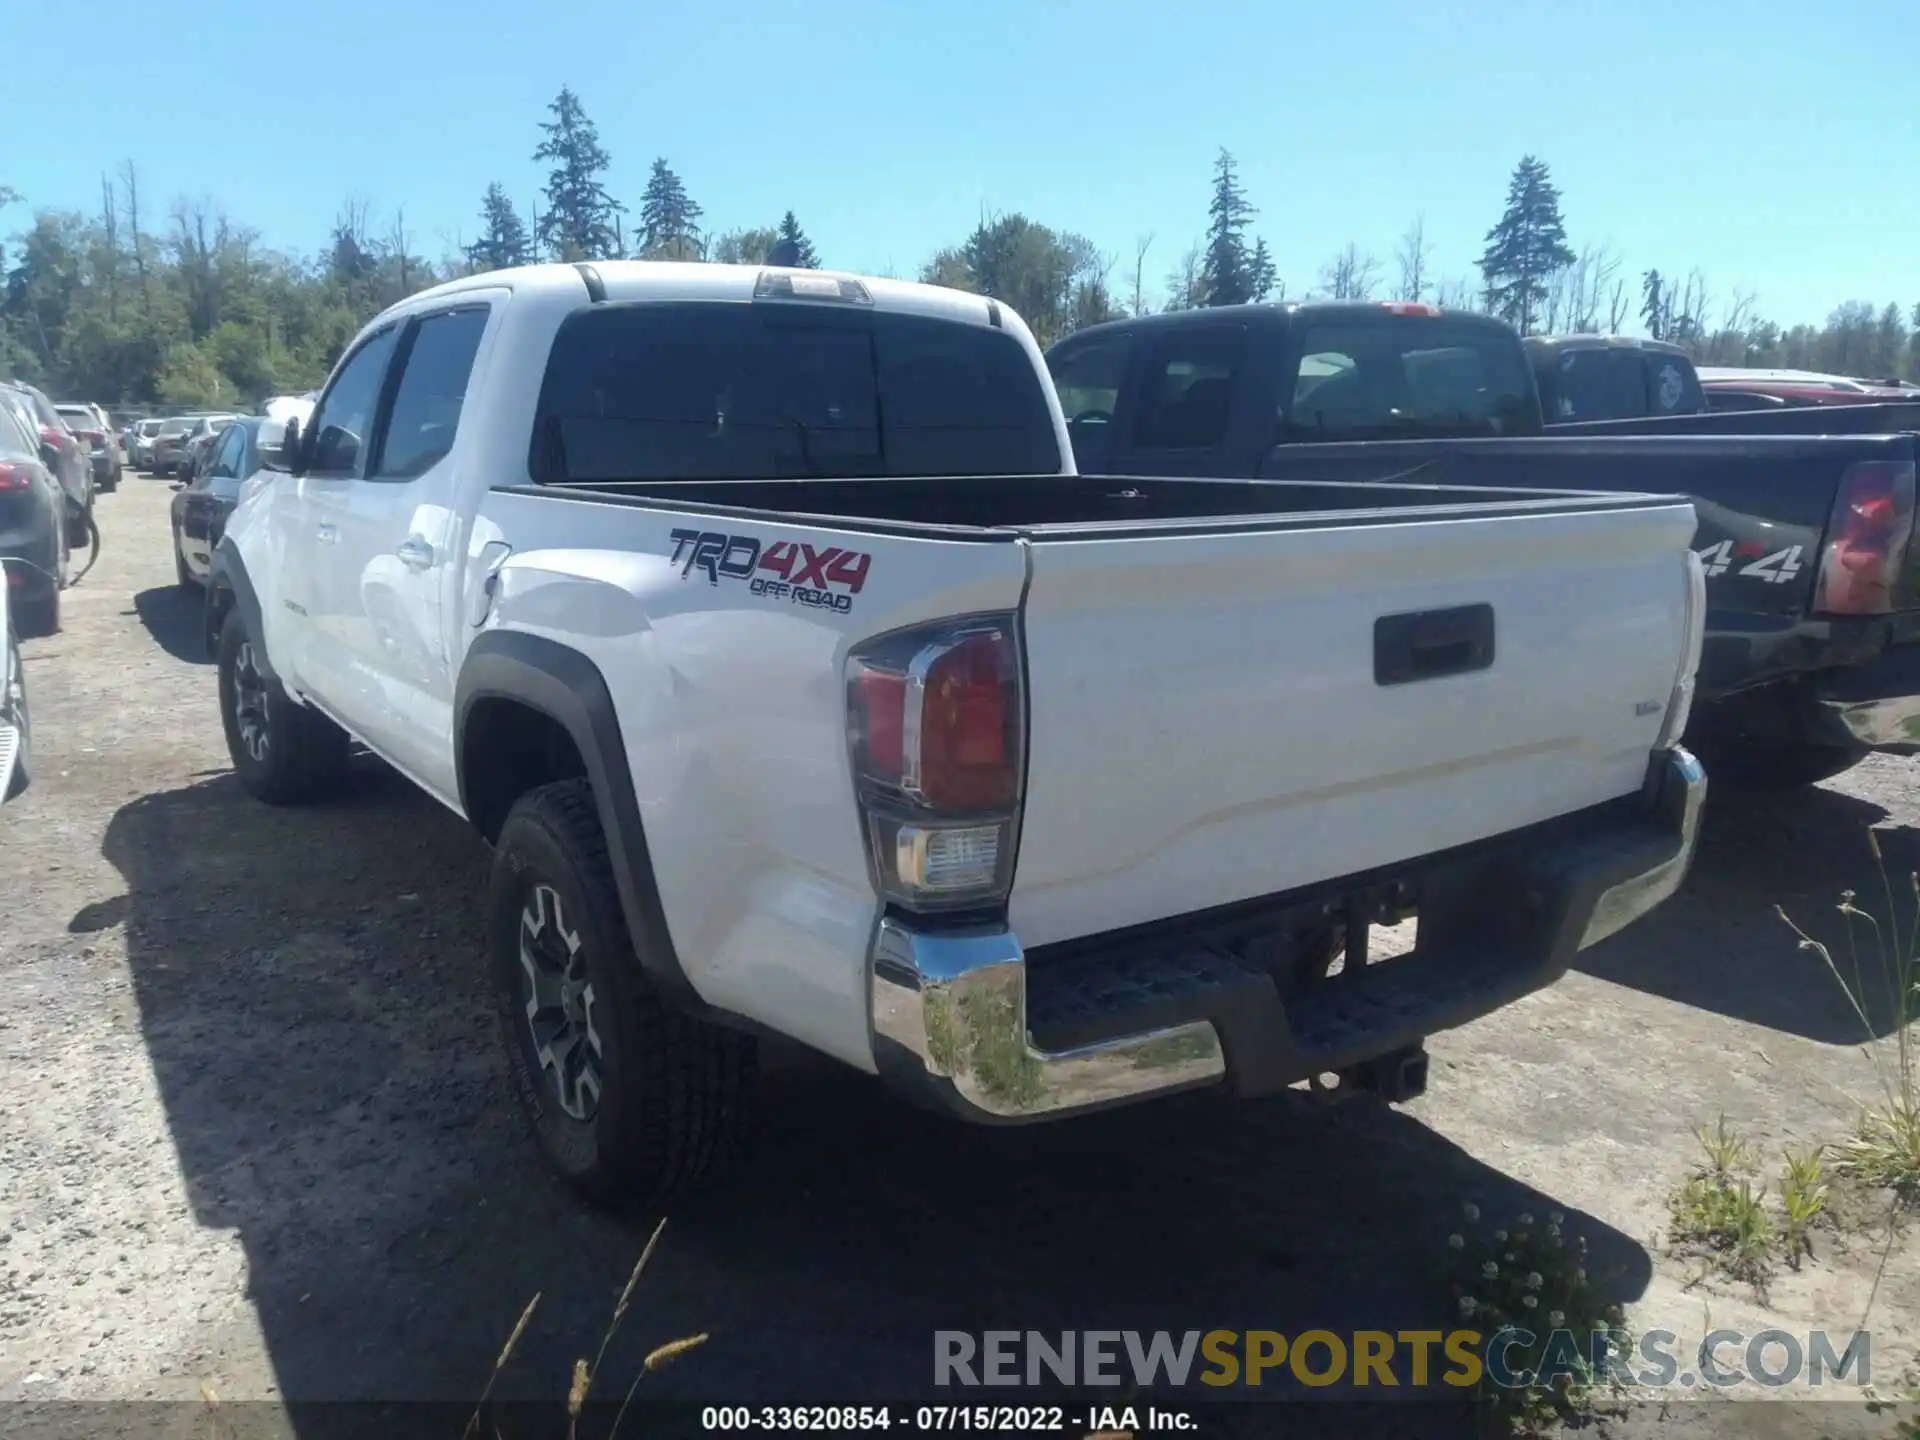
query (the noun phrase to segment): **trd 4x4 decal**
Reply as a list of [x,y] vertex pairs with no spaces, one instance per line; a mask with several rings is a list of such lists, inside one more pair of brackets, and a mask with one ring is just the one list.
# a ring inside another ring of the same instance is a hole
[[757,537],[674,528],[672,562],[680,566],[683,579],[698,570],[715,586],[723,579],[748,582],[751,593],[811,607],[849,612],[867,577],[872,555],[831,546],[817,547],[803,542],[777,541],[767,545]]
[[1696,552],[1705,564],[1707,578],[1719,577],[1737,564],[1738,574],[1777,584],[1785,584],[1794,579],[1802,568],[1803,547],[1796,545],[1769,553],[1761,542],[1724,540]]

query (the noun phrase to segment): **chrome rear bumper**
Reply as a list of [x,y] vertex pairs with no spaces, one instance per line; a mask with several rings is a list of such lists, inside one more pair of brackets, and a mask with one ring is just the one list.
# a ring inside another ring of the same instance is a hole
[[[1653,756],[1641,806],[1603,807],[1591,824],[1556,827],[1442,866],[1453,888],[1410,956],[1368,968],[1326,997],[1284,1003],[1271,976],[1196,940],[1172,939],[1160,955],[1117,950],[1111,964],[1048,970],[1050,1024],[1084,999],[1078,1043],[1048,1048],[1030,1023],[1032,970],[1018,938],[1003,924],[929,933],[890,916],[879,924],[870,957],[871,1024],[876,1067],[888,1082],[907,1096],[979,1123],[1013,1123],[1057,1117],[1224,1082],[1243,1095],[1268,1093],[1325,1071],[1344,1071],[1417,1044],[1429,1034],[1465,1023],[1560,978],[1580,950],[1607,938],[1669,898],[1683,882],[1694,851],[1707,780],[1693,755],[1678,747]],[[1531,895],[1495,915],[1499,896]]]

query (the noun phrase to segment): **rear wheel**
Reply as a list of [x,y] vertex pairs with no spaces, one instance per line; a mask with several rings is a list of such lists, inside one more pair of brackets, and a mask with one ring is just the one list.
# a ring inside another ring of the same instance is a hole
[[722,1171],[742,1136],[756,1046],[751,1038],[691,1018],[671,1008],[644,978],[622,912],[605,839],[588,782],[573,779],[536,788],[514,805],[497,842],[488,896],[488,936],[501,1028],[514,1080],[539,1145],[561,1177],[595,1203],[622,1209],[655,1209]]
[[217,665],[223,725],[232,762],[244,787],[256,798],[270,804],[285,805],[320,798],[336,790],[344,779],[349,759],[349,737],[322,713],[291,700],[277,681],[268,678],[239,611],[228,614],[220,636]]

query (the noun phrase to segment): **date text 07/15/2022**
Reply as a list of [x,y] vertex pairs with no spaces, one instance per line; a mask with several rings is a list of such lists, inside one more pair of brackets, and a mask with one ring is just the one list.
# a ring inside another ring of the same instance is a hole
[[967,1433],[998,1435],[1031,1434],[1125,1434],[1194,1432],[1199,1426],[1189,1410],[1134,1405],[1070,1407],[1056,1405],[926,1404],[914,1406],[705,1406],[701,1415],[701,1429],[709,1433],[888,1433],[897,1428],[908,1434]]

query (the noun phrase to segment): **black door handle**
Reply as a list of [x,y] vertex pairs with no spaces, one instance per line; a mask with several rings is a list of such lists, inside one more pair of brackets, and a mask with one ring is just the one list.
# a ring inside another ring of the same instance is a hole
[[1374,627],[1374,679],[1381,686],[1409,683],[1484,670],[1491,667],[1495,653],[1495,617],[1492,605],[1483,603],[1439,610],[1411,612],[1377,618]]

